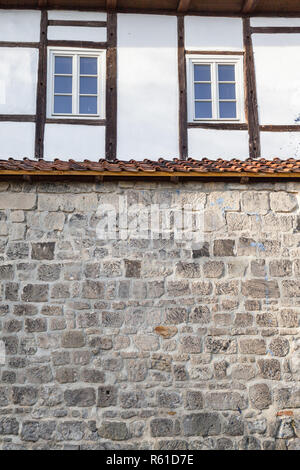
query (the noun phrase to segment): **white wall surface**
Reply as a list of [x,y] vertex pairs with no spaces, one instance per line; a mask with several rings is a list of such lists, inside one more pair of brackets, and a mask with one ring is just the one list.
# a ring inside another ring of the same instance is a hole
[[300,132],[260,132],[261,148],[261,157],[274,159],[272,158],[278,157],[283,159],[294,158],[300,158]]
[[259,112],[260,124],[299,124],[300,114],[300,34],[253,34],[253,42]]
[[0,50],[0,114],[35,114],[36,106],[37,71],[38,69],[38,49],[30,48],[2,48]]
[[45,159],[50,160],[57,158],[64,160],[74,159],[78,161],[86,159],[94,160],[98,160],[101,158],[105,158],[105,126],[74,125],[62,124],[46,124],[45,129],[45,134],[44,149]]
[[51,20],[65,20],[88,21],[106,21],[108,15],[104,12],[89,12],[79,11],[57,10],[51,10],[49,11],[48,12],[48,19]]
[[6,159],[10,157],[21,159],[25,157],[30,158],[34,158],[35,132],[35,123],[2,122],[0,124],[0,159]]
[[217,130],[209,129],[195,128],[193,129],[188,129],[188,155],[190,158],[201,159],[206,157],[214,159],[220,158],[225,159],[237,158],[243,160],[249,157],[248,138],[248,131],[230,130]]
[[159,16],[153,15],[118,14],[118,79],[117,83],[118,93],[118,129],[117,152],[118,158],[128,160],[132,158],[140,159],[147,158],[158,159],[159,157],[172,158],[178,155],[178,77],[177,54],[177,17],[163,15]]
[[272,18],[268,17],[255,17],[250,19],[251,26],[256,27],[291,27],[295,26],[296,27],[300,26],[300,18],[286,18],[276,17]]
[[209,17],[185,16],[185,48],[188,50],[234,50],[243,50],[243,29],[242,20],[239,18]]
[[105,42],[107,38],[107,29],[104,27],[79,27],[57,26],[48,26],[48,40],[69,40],[86,41],[101,42]]
[[0,10],[0,41],[25,42],[39,42],[40,38],[40,20],[41,14],[39,11],[25,10]]

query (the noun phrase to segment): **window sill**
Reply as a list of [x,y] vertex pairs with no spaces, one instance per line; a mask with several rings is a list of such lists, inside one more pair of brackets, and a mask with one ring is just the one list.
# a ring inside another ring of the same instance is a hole
[[47,118],[46,120],[46,124],[67,124],[88,125],[101,126],[105,126],[106,124],[106,120],[104,119],[99,119],[95,118],[91,119],[81,118],[77,118],[73,117],[75,118]]

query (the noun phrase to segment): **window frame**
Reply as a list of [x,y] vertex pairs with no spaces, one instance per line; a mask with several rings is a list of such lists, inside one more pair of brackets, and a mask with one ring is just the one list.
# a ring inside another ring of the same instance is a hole
[[[96,49],[86,49],[59,47],[49,47],[47,53],[48,72],[47,75],[47,118],[64,119],[81,119],[94,120],[105,119],[105,94],[106,72],[106,50]],[[54,113],[54,91],[55,69],[55,56],[67,56],[72,57],[72,113]],[[80,94],[80,74],[79,63],[80,57],[96,57],[98,66],[97,71],[97,95],[92,95],[97,97],[97,114],[79,114],[79,108],[80,96],[84,96]]]
[[[186,55],[187,81],[188,117],[188,122],[195,123],[199,122],[202,123],[245,123],[244,94],[243,54],[237,55],[209,55],[200,53],[198,54],[190,54]],[[219,117],[219,102],[224,100],[219,100],[218,91],[217,65],[235,65],[235,83],[236,99],[232,100],[228,99],[227,101],[236,101],[236,118],[223,118]],[[211,90],[212,112],[212,118],[197,118],[195,115],[195,100],[194,73],[194,65],[211,65]]]

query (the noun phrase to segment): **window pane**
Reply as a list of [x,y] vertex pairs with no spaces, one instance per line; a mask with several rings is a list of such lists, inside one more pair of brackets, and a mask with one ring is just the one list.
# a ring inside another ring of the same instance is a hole
[[211,79],[210,65],[194,65],[194,81],[210,81]]
[[97,114],[97,97],[82,97],[81,95],[80,100],[80,114]]
[[200,84],[195,84],[195,99],[211,99],[211,86],[210,84],[202,83]]
[[97,75],[97,58],[89,57],[80,57],[80,74],[91,75]]
[[195,102],[195,117],[198,118],[212,118],[212,103],[210,102]]
[[80,77],[80,94],[97,94],[97,77]]
[[72,76],[55,76],[54,92],[57,93],[72,93]]
[[54,113],[58,113],[71,114],[72,112],[72,96],[54,96]]
[[235,81],[235,66],[233,65],[218,65],[218,80],[221,81]]
[[235,89],[235,84],[231,84],[225,83],[227,84],[221,83],[219,85],[219,98],[222,99],[234,99],[236,98]]
[[234,102],[221,102],[219,103],[220,109],[220,118],[236,118],[236,103]]
[[72,57],[56,56],[55,59],[55,73],[64,74],[72,74]]

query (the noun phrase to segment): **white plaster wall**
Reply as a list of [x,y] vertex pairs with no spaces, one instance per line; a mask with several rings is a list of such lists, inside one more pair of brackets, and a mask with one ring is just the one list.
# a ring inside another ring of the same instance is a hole
[[282,159],[293,158],[300,158],[300,132],[260,132],[261,150],[261,157],[271,159],[278,157]]
[[243,27],[241,18],[209,17],[186,16],[185,19],[185,48],[188,50],[233,50],[243,50]]
[[0,48],[0,114],[35,114],[36,106],[37,71],[38,71],[38,49],[28,48]]
[[0,41],[25,42],[39,42],[40,38],[40,19],[41,15],[39,11],[23,10],[0,10]]
[[191,129],[188,129],[188,157],[196,159],[208,158],[215,159],[220,158],[227,159],[236,158],[244,160],[249,157],[248,136],[248,131],[230,130],[218,130],[210,129],[195,128]]
[[48,26],[48,40],[71,40],[84,41],[101,42],[105,42],[107,38],[107,31],[106,27],[79,27],[57,26]]
[[117,151],[118,158],[128,160],[132,158],[141,159],[146,158],[157,159],[161,157],[166,158],[172,158],[178,156],[178,76],[177,53],[177,17],[162,15],[152,15],[118,14],[118,77],[117,81],[118,95],[118,128]]
[[48,12],[48,19],[51,20],[65,20],[88,21],[106,21],[108,15],[104,12],[89,12],[79,11],[57,10],[51,10],[49,11]]
[[250,22],[251,26],[256,27],[291,27],[295,26],[296,27],[300,26],[300,18],[287,18],[273,17],[275,18],[267,17],[255,17],[250,19]]
[[35,123],[2,122],[0,122],[0,159],[6,159],[10,157],[18,159],[21,159],[25,157],[30,158],[34,158],[35,132]]
[[300,118],[300,34],[253,34],[253,42],[259,113],[260,124],[299,124]]
[[105,126],[74,125],[62,124],[46,124],[45,129],[44,149],[45,159],[50,160],[57,158],[64,160],[73,159],[77,161],[88,159],[95,161],[105,157]]

